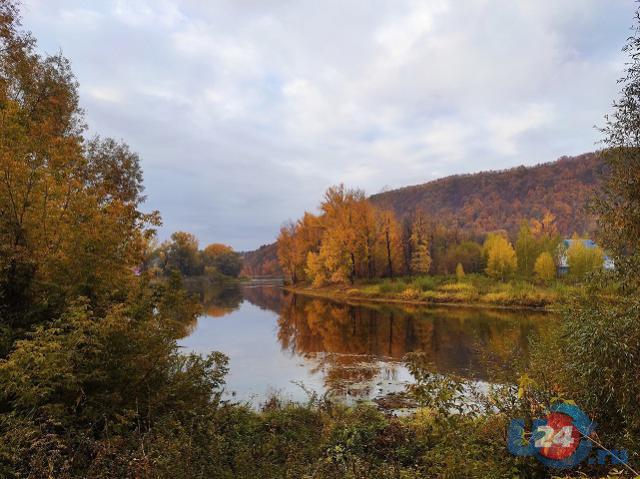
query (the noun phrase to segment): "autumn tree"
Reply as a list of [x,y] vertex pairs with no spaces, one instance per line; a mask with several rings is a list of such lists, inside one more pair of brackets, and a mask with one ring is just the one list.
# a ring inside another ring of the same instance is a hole
[[424,274],[428,273],[431,265],[431,258],[429,250],[428,245],[425,241],[420,241],[413,247],[414,251],[412,255],[410,267],[412,273],[417,274]]
[[487,261],[490,252],[496,244],[504,240],[509,242],[509,237],[507,232],[503,230],[498,230],[488,233],[486,236],[482,247],[482,251],[485,261]]
[[432,262],[431,253],[429,247],[429,232],[428,223],[423,213],[419,211],[415,214],[411,229],[411,234],[409,240],[411,250],[410,265],[410,271],[415,274],[425,274],[429,271]]
[[583,279],[587,274],[596,270],[602,268],[604,260],[604,254],[599,247],[587,247],[582,239],[575,234],[566,253],[570,276],[576,279]]
[[93,307],[104,310],[110,299],[125,297],[132,281],[131,269],[142,261],[146,243],[153,232],[151,227],[159,223],[158,214],[144,215],[138,208],[143,199],[140,167],[137,157],[123,143],[97,139],[87,142],[83,139],[84,121],[78,98],[78,86],[67,59],[61,55],[43,56],[35,52],[35,39],[18,29],[17,11],[13,2],[3,1],[0,19],[0,313],[8,324],[27,326],[60,312],[69,298],[82,295],[90,299]]
[[541,220],[533,219],[531,221],[531,230],[534,236],[541,241],[541,249],[545,251],[553,251],[560,241],[560,234],[559,234],[555,215],[549,211],[546,211]]
[[277,254],[279,263],[285,275],[285,279],[289,282],[294,283],[307,280],[307,275],[306,271],[308,254],[312,252],[317,253],[320,247],[321,239],[323,235],[324,228],[319,218],[311,213],[305,212],[302,218],[295,223],[291,222],[282,227],[277,242]]
[[461,263],[458,263],[456,267],[456,277],[458,281],[461,281],[465,276],[465,272],[463,267]]
[[[216,409],[226,368],[226,358],[217,352],[207,357],[181,354],[175,339],[199,314],[200,309],[180,286],[179,277],[152,284],[147,275],[135,276],[132,271],[149,252],[150,228],[159,218],[140,212],[142,180],[138,159],[123,143],[109,140],[86,142],[75,80],[65,57],[38,55],[33,38],[19,31],[17,2],[0,0],[0,457],[0,477],[121,477],[143,475],[178,477],[153,464],[155,443],[165,455],[187,444],[192,448],[197,434],[181,435],[193,425],[193,417],[204,418]],[[190,470],[186,460],[178,466],[183,477],[216,476],[216,471]]]
[[209,273],[212,270],[226,276],[235,277],[239,275],[242,268],[242,259],[239,253],[235,252],[230,246],[218,243],[214,243],[207,246],[202,253],[202,259],[205,270],[209,269]]
[[483,257],[482,246],[474,241],[467,240],[460,243],[453,243],[448,247],[444,256],[440,261],[434,260],[438,273],[442,273],[455,270],[460,263],[466,272],[481,272],[484,268],[484,261]]
[[382,240],[382,236],[381,225],[376,210],[366,198],[363,191],[362,196],[356,201],[349,206],[352,211],[350,225],[354,235],[354,244],[356,251],[355,277],[359,277],[371,279],[376,276],[378,267],[382,265],[382,261],[376,254],[381,251],[377,248]]
[[305,274],[305,270],[307,258],[309,252],[316,252],[319,250],[322,238],[324,234],[324,225],[319,217],[310,213],[305,212],[302,218],[296,222],[295,237],[295,262],[297,274],[301,280],[306,279]]
[[518,271],[522,276],[529,277],[533,272],[535,261],[539,254],[539,246],[532,232],[528,221],[523,221],[520,227],[515,245],[515,249],[518,262]]
[[279,235],[277,239],[277,250],[278,260],[285,277],[285,281],[294,284],[298,282],[297,269],[298,262],[296,256],[295,243],[296,227],[294,223],[290,223],[281,227]]
[[463,255],[467,253],[457,249],[457,245],[460,245],[466,238],[466,234],[456,227],[448,227],[441,223],[440,217],[427,217],[426,225],[428,233],[429,243],[429,249],[432,261],[430,271],[433,274],[451,274],[455,272],[455,267],[462,258],[454,258],[455,255],[459,253]]
[[378,276],[391,276],[402,271],[404,267],[402,233],[393,213],[374,208],[361,191],[348,189],[341,185],[328,188],[320,207],[321,213],[318,217],[306,212],[301,220],[283,227],[278,238],[277,247],[279,261],[288,281],[293,283],[308,280],[317,286],[327,283],[339,283],[352,282],[359,278],[372,278]]
[[199,243],[197,239],[193,234],[179,231],[172,234],[169,242],[164,245],[166,257],[166,271],[176,270],[186,276],[193,276],[203,274],[204,268],[199,252]]
[[319,218],[311,213],[305,212],[302,218],[295,223],[291,222],[282,227],[277,242],[277,254],[279,263],[285,275],[285,280],[293,284],[307,280],[307,261],[309,253],[316,254],[319,250],[324,228],[321,223]]
[[560,233],[559,233],[555,215],[548,211],[546,211],[541,220],[531,219],[531,231],[535,238],[538,249],[538,252],[548,252],[553,256],[556,252],[562,240]]
[[[313,287],[320,287],[329,282],[344,282],[345,279],[340,270],[329,271],[329,267],[332,265],[326,263],[326,257],[320,255],[320,253],[308,252],[305,273],[311,280]],[[341,273],[340,277],[335,273]]]
[[538,279],[544,282],[549,282],[556,278],[556,269],[554,261],[552,256],[549,252],[543,251],[538,257],[535,262],[534,271]]
[[[362,262],[363,246],[356,228],[358,216],[356,209],[358,203],[365,200],[363,191],[357,190],[349,190],[342,185],[328,188],[321,204],[323,231],[320,248],[316,258],[323,267],[310,270],[314,283],[323,282],[341,283],[354,281],[357,275],[358,264]],[[307,258],[313,258],[311,253]],[[319,275],[320,270],[325,273]],[[314,278],[313,274],[314,270],[316,274]]]
[[314,283],[330,282],[335,283],[352,282],[357,278],[371,278],[388,274],[402,267],[402,248],[398,224],[390,213],[382,213],[375,209],[360,190],[350,190],[341,185],[328,189],[321,205],[322,214],[319,219],[322,226],[322,237],[317,251],[310,251],[307,255],[307,274]]
[[403,268],[403,261],[404,255],[402,241],[402,232],[393,212],[386,210],[382,210],[377,213],[377,220],[381,237],[380,244],[380,251],[379,256],[383,258],[382,263],[385,269],[385,275],[389,277],[400,274]]
[[[639,126],[640,110],[640,25],[636,24],[632,35],[623,49],[629,58],[624,75],[619,81],[622,86],[619,98],[613,102],[613,113],[605,118],[606,122],[603,129],[605,149],[600,153],[606,164],[607,168],[601,193],[593,200],[593,208],[600,226],[598,234],[599,241],[611,255],[615,263],[618,274],[624,274],[623,281],[627,284],[639,284],[640,272],[640,187],[640,130]],[[636,11],[636,20],[640,19],[640,11]]]
[[484,246],[487,256],[487,266],[486,271],[488,275],[503,280],[513,274],[517,268],[517,257],[512,245],[505,237],[499,234],[489,234],[485,242]]
[[144,188],[142,182],[142,170],[139,163],[139,157],[135,152],[131,151],[128,145],[110,138],[103,138],[96,136],[85,145],[85,154],[88,166],[88,181],[95,188],[102,191],[112,199],[135,204],[139,204],[145,199],[142,195]]

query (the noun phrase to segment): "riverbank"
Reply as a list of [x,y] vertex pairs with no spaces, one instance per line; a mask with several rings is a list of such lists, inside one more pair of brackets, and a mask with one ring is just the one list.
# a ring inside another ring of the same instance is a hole
[[182,276],[182,281],[186,287],[205,284],[212,285],[238,285],[249,280],[243,277],[233,277],[220,274],[212,274],[206,275],[191,276]]
[[507,309],[529,309],[553,311],[561,302],[566,293],[576,287],[557,281],[547,286],[534,284],[528,281],[520,280],[501,282],[482,275],[468,275],[460,281],[451,276],[434,276],[406,277],[359,283],[352,285],[335,285],[316,288],[308,285],[285,286],[286,290],[304,295],[344,301],[357,301],[383,303],[395,303],[417,305],[439,305],[485,307]]

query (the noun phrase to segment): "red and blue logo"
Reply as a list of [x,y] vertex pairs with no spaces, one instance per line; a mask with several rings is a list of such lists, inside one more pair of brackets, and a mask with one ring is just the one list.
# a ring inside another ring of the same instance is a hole
[[534,456],[542,463],[549,467],[560,469],[576,467],[588,457],[592,449],[593,444],[589,437],[595,429],[595,423],[582,411],[575,405],[567,403],[556,403],[550,409],[549,413],[545,418],[533,420],[531,437],[526,438],[524,420],[520,419],[512,420],[508,428],[507,446],[510,453],[519,456]]

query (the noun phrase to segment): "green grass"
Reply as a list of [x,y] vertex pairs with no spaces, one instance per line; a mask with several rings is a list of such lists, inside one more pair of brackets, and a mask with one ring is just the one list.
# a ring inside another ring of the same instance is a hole
[[357,283],[347,290],[346,294],[350,297],[360,297],[409,301],[423,301],[429,303],[487,304],[500,306],[523,307],[544,307],[557,303],[576,287],[567,283],[557,280],[548,285],[538,284],[528,280],[518,278],[503,282],[482,274],[472,273],[459,280],[454,276],[437,276],[425,275],[412,277],[386,278]]
[[404,281],[400,280],[399,281],[386,279],[378,285],[378,292],[384,294],[397,294],[401,292],[407,288],[407,284]]
[[440,278],[432,276],[420,276],[413,279],[412,284],[413,287],[421,291],[431,291],[435,289],[442,281]]

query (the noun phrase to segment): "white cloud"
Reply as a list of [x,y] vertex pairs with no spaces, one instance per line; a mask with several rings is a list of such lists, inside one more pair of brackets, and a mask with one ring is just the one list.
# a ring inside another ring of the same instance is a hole
[[183,17],[180,12],[179,5],[167,0],[153,0],[153,2],[149,2],[145,0],[115,0],[113,3],[113,11],[114,17],[126,24],[135,27],[145,26],[166,27],[170,27],[178,23]]
[[518,154],[518,140],[521,135],[527,132],[551,123],[553,114],[551,105],[546,104],[542,105],[536,104],[532,104],[513,114],[504,114],[491,118],[488,123],[490,141],[497,154],[512,155]]
[[432,29],[436,16],[448,10],[448,2],[435,0],[429,3],[421,2],[413,2],[408,13],[401,18],[385,25],[379,29],[376,35],[376,39],[385,51],[385,60],[393,64],[405,62],[411,51],[420,39],[424,35]]
[[60,12],[60,17],[63,22],[75,28],[96,28],[99,26],[102,15],[96,11],[84,8],[74,8],[72,9],[65,9]]
[[434,155],[456,161],[463,159],[467,154],[469,146],[469,139],[471,135],[470,127],[458,121],[439,121],[429,127],[424,137],[426,146],[429,152]]
[[322,2],[279,0],[142,0],[138,1],[26,0],[24,22],[47,52],[63,49],[78,76],[88,122],[95,131],[127,140],[142,158],[150,207],[163,211],[166,232],[187,228],[186,218],[202,218],[197,232],[203,242],[217,240],[245,249],[272,240],[281,222],[314,207],[326,186],[343,181],[376,193],[384,184],[393,187],[424,182],[441,175],[536,163],[592,149],[598,133],[591,126],[598,123],[614,98],[623,61],[619,52],[632,21],[634,5],[626,0],[471,0],[463,2],[454,0],[326,0]]
[[116,88],[111,87],[97,86],[90,87],[89,86],[86,91],[93,98],[100,101],[114,103],[122,103],[124,97],[122,91]]

